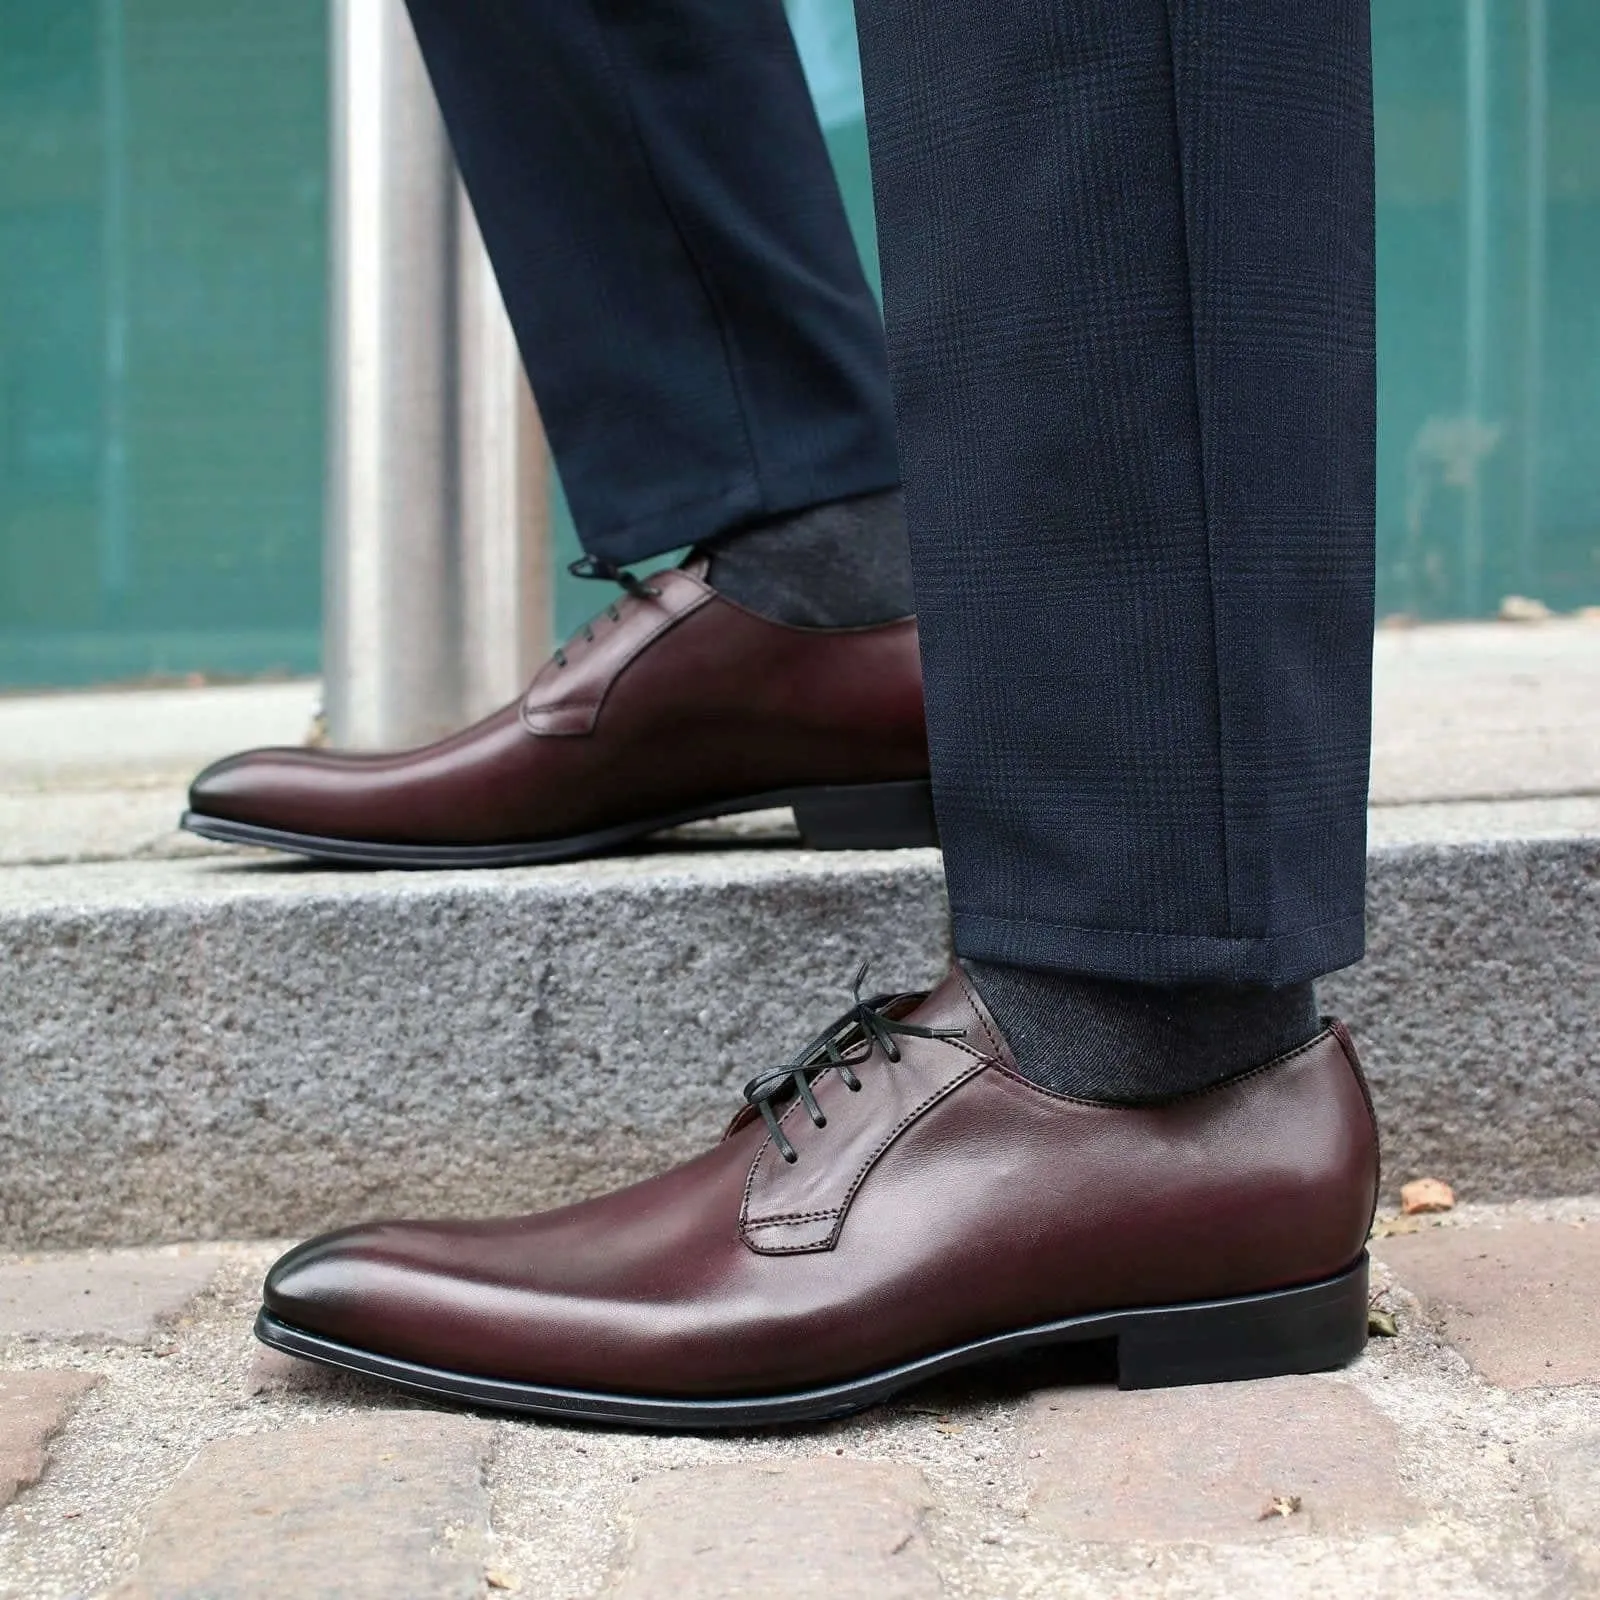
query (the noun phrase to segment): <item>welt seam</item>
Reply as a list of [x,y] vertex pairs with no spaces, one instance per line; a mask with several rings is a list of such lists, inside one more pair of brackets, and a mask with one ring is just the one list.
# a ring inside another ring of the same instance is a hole
[[544,714],[570,709],[587,710],[589,715],[588,726],[577,736],[582,737],[592,733],[602,708],[617,680],[649,644],[710,601],[713,592],[706,590],[680,609],[668,612],[650,631],[639,639],[606,679],[597,697],[590,701],[557,700],[553,704],[530,707],[532,688],[524,697],[519,713],[519,720],[527,731],[539,737],[572,737],[556,730],[542,729],[534,726],[532,719]]
[[[956,1048],[973,1057],[973,1063],[931,1092],[903,1115],[864,1158],[845,1190],[838,1207],[829,1213],[837,1219],[828,1240],[822,1244],[831,1244],[861,1182],[882,1154],[900,1133],[936,1102],[971,1079],[991,1063],[988,1058],[958,1041],[950,1041]],[[749,1201],[757,1170],[769,1144],[753,1164],[746,1186],[742,1231],[747,1235],[757,1225],[749,1218]],[[795,1253],[816,1248],[812,1245],[774,1247],[773,1253]]]

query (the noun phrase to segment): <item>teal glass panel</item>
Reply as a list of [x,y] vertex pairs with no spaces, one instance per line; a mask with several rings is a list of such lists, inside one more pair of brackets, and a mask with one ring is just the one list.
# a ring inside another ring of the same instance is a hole
[[[0,0],[0,686],[61,685],[149,676],[311,671],[317,666],[324,419],[326,16],[324,0]],[[1600,9],[1589,0],[1376,0],[1374,19],[1379,151],[1380,405],[1379,612],[1434,617],[1489,614],[1513,591],[1564,609],[1600,600],[1600,355]],[[854,228],[874,278],[876,255],[850,0],[789,0],[789,11]],[[557,623],[566,631],[596,607],[594,587],[561,576]],[[557,504],[561,560],[579,553],[570,520]]]
[[[1591,0],[1376,0],[1373,16],[1377,114],[1380,349],[1378,612],[1432,618],[1491,615],[1509,593],[1534,597],[1559,610],[1600,602],[1600,251],[1600,7]],[[789,0],[789,11],[854,229],[875,282],[877,261],[851,0]],[[561,594],[564,624],[594,608],[584,585],[571,583]]]
[[313,671],[317,668],[323,468],[327,21],[323,0],[6,0],[0,7],[0,685],[64,685],[155,676]]
[[1380,0],[1374,16],[1377,109],[1380,423],[1379,612],[1432,618],[1489,614],[1513,592],[1565,609],[1600,600],[1600,273],[1600,9],[1590,0]]

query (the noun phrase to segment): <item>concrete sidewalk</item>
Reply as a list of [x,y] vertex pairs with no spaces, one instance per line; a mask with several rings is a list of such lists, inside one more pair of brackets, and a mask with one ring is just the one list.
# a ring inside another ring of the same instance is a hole
[[[1376,640],[1372,798],[1375,805],[1539,797],[1600,796],[1600,621],[1555,619],[1544,622],[1469,624],[1382,630]],[[173,832],[188,778],[208,761],[250,745],[300,743],[310,731],[319,700],[316,684],[302,683],[0,698],[0,865],[150,859],[205,852],[209,848]]]
[[1107,1354],[1040,1360],[930,1385],[852,1419],[804,1428],[712,1437],[650,1435],[447,1413],[258,1349],[248,1333],[270,1244],[0,1260],[0,1507],[0,1595],[7,1600],[467,1600],[511,1593],[560,1600],[744,1600],[763,1594],[794,1600],[1110,1600],[1571,1600],[1600,1593],[1600,1338],[1592,1301],[1600,1270],[1600,1201],[1465,1208],[1446,1217],[1383,1222],[1375,1245],[1375,1302],[1398,1326],[1343,1373],[1126,1394],[1109,1387]]

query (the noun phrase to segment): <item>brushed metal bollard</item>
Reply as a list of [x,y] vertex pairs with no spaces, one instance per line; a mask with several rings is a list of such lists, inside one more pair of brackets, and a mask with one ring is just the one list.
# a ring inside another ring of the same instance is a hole
[[399,0],[336,0],[331,8],[332,100],[328,475],[324,595],[325,712],[332,743],[361,748],[398,747],[444,734],[512,694],[550,641],[545,448],[497,288],[450,155],[448,142],[406,13]]

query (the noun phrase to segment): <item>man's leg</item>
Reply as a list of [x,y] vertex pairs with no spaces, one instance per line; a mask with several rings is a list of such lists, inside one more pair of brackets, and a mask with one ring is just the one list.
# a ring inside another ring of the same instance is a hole
[[911,610],[892,418],[879,315],[863,275],[780,0],[653,0],[644,6],[615,0],[407,0],[515,331],[585,550],[619,565],[720,538],[728,547],[711,572],[721,590],[789,621],[822,625],[876,622]]
[[1315,1029],[1306,981],[1362,953],[1374,508],[1373,204],[1367,0],[1023,0],[1007,6],[948,6],[937,0],[864,0],[860,10],[890,346],[916,576],[936,792],[958,947],[1030,1069],[1067,1092],[1138,1096],[1182,1087]]
[[1088,1339],[1115,1341],[1119,1382],[1143,1387],[1320,1370],[1351,1360],[1367,1339],[1366,1238],[1379,1182],[1376,1128],[1350,1040],[1339,1025],[1309,1033],[1307,981],[1360,955],[1372,512],[1372,212],[1366,9],[1352,0],[1026,0],[975,8],[933,0],[870,0],[864,32],[892,359],[917,567],[959,965],[931,995],[864,998],[784,1067],[758,1073],[723,1140],[699,1159],[614,1195],[509,1223],[385,1223],[312,1240],[269,1274],[260,1333],[272,1345],[454,1397],[570,1417],[704,1427],[830,1416],[989,1353]]
[[[787,804],[810,844],[883,847],[935,843],[915,624],[882,337],[780,0],[568,0],[410,0],[413,17],[595,576],[618,578],[626,589],[544,667],[524,698],[462,734],[378,764],[335,751],[248,751],[213,765],[195,779],[183,825],[205,837],[374,866],[492,866],[570,859],[608,850],[683,821]],[[688,545],[699,547],[688,568],[639,579],[621,566]]]

